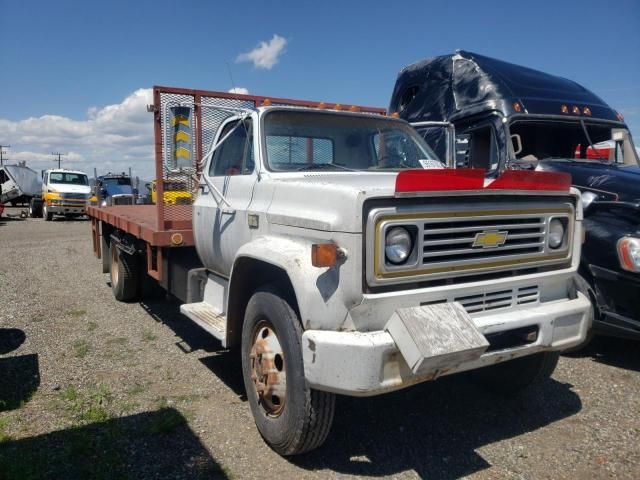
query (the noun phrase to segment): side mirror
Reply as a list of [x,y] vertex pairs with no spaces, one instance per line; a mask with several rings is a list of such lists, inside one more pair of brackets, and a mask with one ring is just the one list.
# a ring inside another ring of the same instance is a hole
[[590,206],[593,202],[595,200],[598,198],[598,195],[594,193],[589,191],[586,191],[581,193],[581,200],[583,211],[583,212],[587,212]]

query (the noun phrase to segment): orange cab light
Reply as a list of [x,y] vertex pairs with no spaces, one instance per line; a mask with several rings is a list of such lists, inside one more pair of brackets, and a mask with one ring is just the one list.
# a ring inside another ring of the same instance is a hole
[[324,244],[312,244],[312,265],[316,267],[331,267],[336,265],[338,256],[337,248],[336,244],[332,243],[328,243]]
[[520,103],[518,102],[514,102],[513,104],[513,108],[515,112],[520,113],[522,111],[522,107]]
[[349,108],[350,113],[351,112],[358,112],[361,110],[356,106],[354,105]]
[[568,114],[569,113],[569,109],[567,105],[562,105],[561,108],[561,113],[566,114]]
[[271,100],[267,98],[263,100],[262,105],[265,106],[271,106],[272,104]]
[[584,115],[589,116],[593,115],[592,114],[591,109],[588,107],[584,107],[583,111]]
[[342,110],[342,108],[343,108],[341,104],[337,103],[339,104],[335,104],[334,109],[337,110]]
[[617,115],[616,116],[619,121],[622,122],[624,121],[624,117],[621,113],[617,112],[616,113]]
[[581,113],[580,109],[579,107],[574,105],[572,108],[572,113],[575,115],[580,115]]
[[399,118],[399,114],[398,112],[394,112],[389,116],[392,118]]
[[319,109],[325,109],[326,107],[326,103],[324,102],[320,102],[317,107]]

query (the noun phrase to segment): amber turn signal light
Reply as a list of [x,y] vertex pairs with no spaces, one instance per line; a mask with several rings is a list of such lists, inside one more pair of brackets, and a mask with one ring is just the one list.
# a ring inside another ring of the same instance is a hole
[[312,244],[312,265],[316,267],[331,267],[336,265],[338,257],[338,252],[336,244],[332,243],[328,243],[324,244]]

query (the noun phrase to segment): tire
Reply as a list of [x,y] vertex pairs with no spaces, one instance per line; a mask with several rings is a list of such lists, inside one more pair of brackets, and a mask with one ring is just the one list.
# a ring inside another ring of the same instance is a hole
[[32,198],[29,203],[29,216],[32,218],[41,218],[42,216],[42,204],[38,205],[35,199]]
[[534,384],[541,383],[551,377],[558,363],[560,352],[542,352],[522,357],[495,365],[478,369],[469,373],[476,382],[490,390],[498,393],[510,395],[514,394],[527,387]]
[[132,301],[136,299],[138,295],[138,284],[139,270],[137,258],[134,256],[121,251],[114,242],[111,242],[110,249],[110,268],[109,270],[112,290],[115,298],[119,301],[126,302]]
[[110,255],[109,244],[105,239],[104,235],[101,235],[100,238],[101,245],[100,246],[101,250],[101,254],[102,272],[104,274],[110,272]]
[[[330,430],[335,410],[335,395],[311,389],[305,380],[301,345],[302,327],[296,314],[287,301],[272,288],[263,288],[254,293],[247,305],[242,332],[241,356],[244,381],[248,399],[257,428],[268,445],[279,454],[285,456],[303,453],[319,447],[325,440]],[[261,396],[258,392],[260,379],[267,387]],[[259,381],[254,382],[251,375]]]
[[47,221],[52,221],[53,217],[53,213],[52,212],[48,212],[46,205],[47,204],[43,204],[42,210],[42,214],[46,222]]

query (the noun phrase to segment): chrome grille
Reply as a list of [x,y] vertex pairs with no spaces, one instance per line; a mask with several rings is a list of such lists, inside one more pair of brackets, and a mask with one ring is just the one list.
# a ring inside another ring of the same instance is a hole
[[112,201],[112,205],[132,205],[133,203],[133,196],[131,195],[115,195],[111,197]]
[[63,199],[81,200],[85,200],[89,198],[90,194],[78,193],[61,193],[60,196]]
[[[374,243],[367,251],[367,280],[370,285],[379,285],[420,281],[448,279],[455,281],[460,277],[486,274],[511,276],[525,268],[557,265],[561,269],[571,257],[574,229],[574,206],[568,202],[520,202],[498,207],[490,202],[478,202],[453,205],[442,204],[425,207],[394,208],[390,207],[374,209],[368,214],[367,237]],[[405,227],[414,239],[414,247],[408,259],[403,264],[395,265],[386,260],[384,247],[386,232],[395,227]],[[564,240],[560,247],[555,249],[550,248],[547,241],[549,223],[555,218],[561,219],[566,228]]]
[[477,294],[455,297],[454,301],[459,302],[465,309],[469,313],[475,313],[484,311],[515,307],[521,305],[535,303],[539,303],[539,287],[536,285],[485,292]]
[[[524,219],[519,216],[502,216],[498,219],[490,218],[467,220],[436,219],[427,221],[422,225],[423,239],[423,264],[433,265],[443,262],[453,265],[461,265],[468,261],[474,261],[480,259],[497,259],[522,255],[540,254],[544,250],[546,234],[546,220],[544,216],[528,216]],[[505,241],[500,245],[486,247],[474,245],[481,234],[489,234],[504,235]]]

